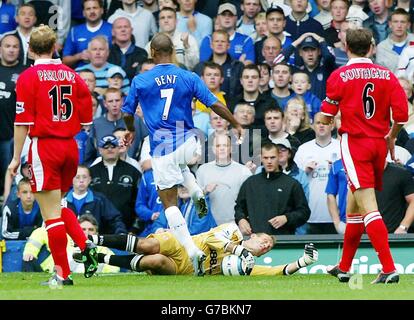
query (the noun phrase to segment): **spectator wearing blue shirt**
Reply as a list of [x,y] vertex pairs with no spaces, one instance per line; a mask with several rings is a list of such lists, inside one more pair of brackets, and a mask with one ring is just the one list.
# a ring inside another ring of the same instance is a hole
[[[109,52],[109,44],[107,40],[106,36],[100,35],[93,38],[88,45],[88,50],[90,57],[90,63],[77,68],[75,72],[79,72],[83,70],[88,69],[94,72],[96,79],[96,86],[95,91],[99,93],[100,95],[104,95],[105,91],[109,86],[107,78],[109,70],[117,65],[112,64],[108,62]],[[128,93],[130,84],[129,79],[125,77],[122,83],[122,92],[126,94]],[[123,75],[125,75],[125,71],[123,70]]]
[[18,198],[14,200],[6,202],[2,214],[2,221],[1,232],[4,239],[11,240],[26,240],[30,235],[34,229],[41,226],[43,222],[39,206],[35,199],[34,195],[31,189],[30,181],[28,178],[24,178],[19,181],[17,189],[19,190],[17,194]]
[[309,77],[306,73],[302,72],[295,72],[292,76],[292,82],[291,87],[294,92],[296,96],[300,96],[304,99],[310,118],[313,119],[315,114],[320,111],[321,100],[310,91],[311,85]]
[[16,8],[13,4],[9,4],[4,1],[0,1],[0,36],[6,32],[13,31],[16,29],[17,25],[15,18],[16,12]]
[[63,58],[62,60],[64,64],[74,68],[87,64],[91,58],[91,54],[88,48],[89,42],[95,37],[99,35],[106,36],[108,44],[112,43],[112,25],[102,19],[103,14],[104,12],[102,0],[87,0],[83,2],[83,14],[86,20],[86,23],[72,27],[66,40],[64,45],[62,54]]
[[89,170],[86,166],[80,165],[77,170],[77,174],[73,179],[73,190],[68,192],[64,199],[66,205],[79,217],[85,214],[90,214],[97,220],[100,232],[109,234],[116,233],[114,234],[127,233],[126,227],[122,219],[122,215],[121,214],[112,203],[104,194],[94,191],[89,188],[91,181],[91,176]]
[[346,222],[346,206],[347,200],[348,186],[346,174],[343,166],[342,159],[332,162],[328,177],[327,185],[325,191],[327,197],[328,209],[332,218],[336,231],[340,234],[344,234],[345,230]]
[[[244,65],[241,61],[234,59],[229,55],[228,50],[230,47],[230,41],[229,36],[224,30],[219,30],[212,33],[211,47],[213,52],[209,60],[211,62],[216,63],[222,67],[224,80],[221,85],[220,89],[225,92],[227,97],[234,97],[242,93],[243,89],[240,82],[241,75]],[[194,72],[201,76],[204,68],[204,63],[200,61],[194,68]]]
[[177,14],[177,30],[180,32],[189,32],[197,41],[199,45],[206,36],[211,34],[213,30],[213,23],[211,18],[195,10],[195,5],[198,0],[178,0],[180,10]]
[[[223,3],[218,9],[218,16],[221,30],[225,31],[229,34],[230,42],[230,47],[228,51],[229,55],[234,59],[242,61],[244,63],[255,63],[255,55],[253,39],[236,31],[237,15],[236,7],[230,3]],[[206,61],[212,56],[211,39],[210,35],[203,39],[200,48],[200,62]]]
[[138,236],[145,237],[151,233],[155,232],[154,225],[155,220],[157,220],[159,216],[161,211],[163,210],[163,206],[157,192],[154,180],[153,173],[152,169],[148,169],[150,170],[145,171],[141,179],[140,184],[138,189],[138,193],[135,205],[135,211],[139,219],[144,222],[145,227],[143,231]]

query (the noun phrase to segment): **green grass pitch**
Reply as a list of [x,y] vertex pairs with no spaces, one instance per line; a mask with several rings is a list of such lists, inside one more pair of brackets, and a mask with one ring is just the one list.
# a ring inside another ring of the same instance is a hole
[[235,277],[213,276],[198,277],[186,276],[150,276],[142,274],[123,273],[114,275],[101,275],[86,279],[80,273],[74,276],[75,286],[61,289],[52,289],[39,285],[41,281],[48,279],[49,275],[40,273],[0,273],[0,300],[70,300],[74,299],[79,300],[115,300],[119,299],[126,300],[303,300],[318,300],[369,299],[378,300],[382,299],[409,300],[414,299],[414,275],[400,275],[400,284],[386,285],[371,285],[370,282],[376,277],[372,275],[364,275],[354,281],[352,289],[348,284],[340,283],[333,277],[321,274],[313,275],[302,275],[298,274],[287,277],[283,276],[275,277],[266,276],[256,277]]

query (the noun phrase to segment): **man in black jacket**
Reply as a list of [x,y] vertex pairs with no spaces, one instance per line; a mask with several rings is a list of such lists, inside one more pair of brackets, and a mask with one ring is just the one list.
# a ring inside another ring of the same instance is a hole
[[133,226],[136,219],[135,208],[135,203],[137,195],[139,181],[141,177],[140,173],[135,167],[120,159],[118,139],[112,135],[102,137],[98,144],[103,161],[93,165],[90,169],[92,180],[91,189],[102,193],[108,198],[121,213],[126,227],[128,231],[137,232],[140,230],[134,230]]
[[242,185],[236,201],[235,212],[235,220],[244,235],[249,235],[253,233],[262,232],[270,234],[294,234],[296,228],[306,222],[310,215],[310,210],[302,188],[299,182],[283,173],[279,167],[278,158],[279,152],[277,147],[274,143],[263,144],[261,151],[261,157],[264,171],[248,178]]
[[142,48],[136,46],[133,39],[131,22],[127,18],[121,17],[114,20],[112,27],[113,45],[110,50],[108,61],[109,62],[119,66],[126,71],[128,79],[131,81],[138,72],[142,63],[147,59],[147,52]]

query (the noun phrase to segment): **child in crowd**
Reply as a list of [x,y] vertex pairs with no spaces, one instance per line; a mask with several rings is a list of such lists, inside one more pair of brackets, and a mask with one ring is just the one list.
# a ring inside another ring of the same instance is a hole
[[312,119],[316,113],[320,111],[321,101],[319,98],[310,91],[311,87],[310,78],[306,73],[302,72],[295,72],[292,77],[292,86],[291,84],[292,89],[295,93],[295,95],[303,98],[306,104],[307,109],[309,114],[309,118]]

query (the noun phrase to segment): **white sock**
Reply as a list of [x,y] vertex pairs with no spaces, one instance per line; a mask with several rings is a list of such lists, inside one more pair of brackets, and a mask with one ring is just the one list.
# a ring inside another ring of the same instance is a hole
[[199,250],[194,243],[192,238],[190,234],[185,220],[179,208],[175,206],[171,206],[165,210],[165,215],[167,219],[170,229],[173,234],[177,239],[185,248],[191,259]]
[[199,185],[198,185],[194,176],[191,172],[187,165],[182,170],[182,174],[184,178],[184,182],[182,184],[186,187],[192,197],[195,194],[199,197],[203,196],[203,192]]

